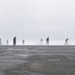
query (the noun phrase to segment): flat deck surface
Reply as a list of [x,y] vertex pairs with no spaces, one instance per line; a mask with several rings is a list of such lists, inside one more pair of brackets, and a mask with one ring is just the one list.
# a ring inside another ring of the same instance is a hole
[[0,75],[75,75],[75,46],[60,46],[62,45],[58,46],[38,46],[34,45],[36,46],[0,46]]

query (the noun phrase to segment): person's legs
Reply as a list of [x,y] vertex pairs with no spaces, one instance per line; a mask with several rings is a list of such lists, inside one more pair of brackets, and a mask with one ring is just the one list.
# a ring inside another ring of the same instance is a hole
[[68,42],[65,43],[68,45]]
[[49,45],[49,41],[46,41],[46,45]]

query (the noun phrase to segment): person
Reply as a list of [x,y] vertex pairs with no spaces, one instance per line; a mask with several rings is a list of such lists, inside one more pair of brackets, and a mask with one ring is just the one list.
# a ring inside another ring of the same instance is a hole
[[46,45],[49,45],[49,37],[47,37],[46,40]]
[[65,44],[63,45],[68,45],[68,39],[69,41],[68,37],[65,41]]
[[7,40],[7,46],[9,43],[8,38]]
[[14,37],[13,40],[13,45],[16,45],[16,37]]
[[22,42],[23,46],[25,42],[23,39]]
[[43,39],[41,37],[40,43],[41,41],[41,45],[42,45]]

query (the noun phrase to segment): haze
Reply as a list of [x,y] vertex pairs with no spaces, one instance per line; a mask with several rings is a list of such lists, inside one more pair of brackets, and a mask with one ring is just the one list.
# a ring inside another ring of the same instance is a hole
[[63,41],[67,38],[68,38],[73,41],[75,40],[75,32],[74,34],[75,30],[75,0],[0,0],[0,37],[4,40],[8,39],[12,40],[13,37],[16,36],[18,40],[24,39],[27,40],[40,40],[42,37],[45,41],[45,38],[49,36],[50,38],[50,40],[55,40],[56,42],[56,40],[60,41],[64,40]]

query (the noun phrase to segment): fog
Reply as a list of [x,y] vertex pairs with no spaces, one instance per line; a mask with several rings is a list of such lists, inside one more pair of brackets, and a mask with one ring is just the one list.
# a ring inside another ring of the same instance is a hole
[[49,35],[50,39],[51,40],[57,41],[62,41],[63,39],[63,42],[66,38],[70,38],[69,39],[74,41],[75,39],[75,34],[74,36],[75,28],[75,0],[1,0],[0,3],[0,37],[4,39],[3,40],[9,39],[12,40],[15,35],[20,42],[21,39],[30,40],[37,40],[39,41],[42,37],[45,40]]

